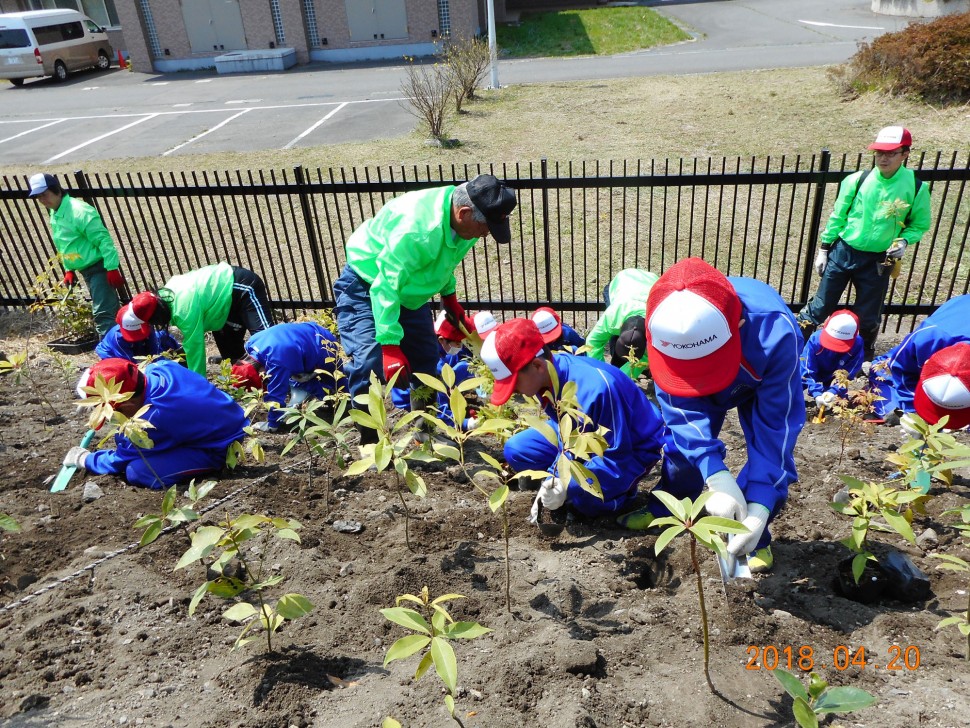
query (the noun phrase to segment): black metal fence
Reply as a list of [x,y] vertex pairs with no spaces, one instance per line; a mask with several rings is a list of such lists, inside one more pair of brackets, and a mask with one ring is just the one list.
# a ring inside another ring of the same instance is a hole
[[[600,308],[603,288],[620,268],[639,267],[660,273],[683,256],[702,256],[726,274],[752,276],[773,285],[794,309],[802,307],[817,283],[811,268],[816,242],[834,201],[837,182],[872,159],[859,154],[835,159],[825,150],[811,157],[572,163],[448,167],[412,167],[279,171],[89,174],[79,171],[61,182],[66,189],[96,205],[119,246],[123,269],[133,291],[159,286],[172,275],[224,259],[260,273],[276,306],[288,312],[332,306],[332,284],[344,263],[344,245],[351,232],[391,197],[413,189],[460,182],[486,170],[505,180],[519,192],[511,245],[477,244],[458,270],[459,292],[472,308],[520,313],[546,303],[571,313],[579,327],[587,326]],[[898,331],[952,296],[968,292],[970,208],[965,196],[970,174],[970,155],[958,152],[911,158],[910,165],[930,188],[933,209],[932,228],[905,261],[902,275],[893,284],[886,312]],[[33,283],[54,251],[44,209],[26,198],[25,179],[2,177],[0,232],[5,263],[0,280],[0,306],[28,304]]]

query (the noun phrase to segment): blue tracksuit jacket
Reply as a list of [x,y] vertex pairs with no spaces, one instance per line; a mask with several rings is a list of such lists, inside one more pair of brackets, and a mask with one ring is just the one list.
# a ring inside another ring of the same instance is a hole
[[[567,486],[567,502],[582,514],[592,516],[623,510],[637,494],[637,483],[660,459],[663,440],[663,424],[656,408],[646,397],[635,382],[617,368],[591,358],[554,353],[553,360],[561,384],[574,381],[577,385],[577,398],[580,409],[591,418],[592,429],[603,425],[608,431],[605,436],[608,446],[603,456],[595,456],[584,464],[598,477],[603,494],[603,501],[584,490],[574,480]],[[514,471],[533,469],[551,471],[562,450],[551,445],[541,433],[531,428],[513,435],[507,442],[504,449],[505,458]],[[547,414],[553,418],[554,412],[548,407]]]
[[[463,382],[472,377],[472,373],[469,369],[469,363],[471,359],[471,352],[463,346],[457,354],[446,354],[439,344],[439,359],[437,367],[437,375],[439,379],[444,365],[450,365],[454,372],[456,384]],[[436,397],[435,409],[439,419],[443,421],[450,426],[454,426],[454,418],[448,398],[443,394],[439,392]],[[390,390],[393,404],[400,409],[410,410],[410,389],[395,389]],[[464,425],[468,422],[466,416]]]
[[120,325],[115,324],[106,334],[94,350],[100,359],[113,358],[120,358],[135,362],[135,357],[157,356],[167,351],[182,352],[182,346],[166,331],[152,330],[146,340],[138,342],[128,342],[121,335]]
[[[224,465],[227,448],[231,443],[244,437],[243,428],[249,424],[240,406],[227,394],[217,389],[205,378],[171,360],[157,360],[145,368],[145,404],[151,405],[143,417],[154,427],[146,432],[155,444],[152,448],[139,453],[130,440],[120,435],[115,436],[116,450],[101,450],[91,453],[85,461],[85,469],[98,474],[125,474],[131,484],[159,488],[178,482],[197,472],[217,470]],[[146,467],[142,456],[149,461],[151,468]]]
[[936,352],[953,344],[970,341],[970,294],[952,298],[941,306],[897,346],[873,361],[869,376],[871,386],[885,399],[874,403],[877,414],[883,416],[897,408],[909,414],[914,412],[913,399],[923,365]]
[[560,345],[562,350],[572,354],[577,348],[584,346],[586,342],[585,338],[574,329],[563,322],[561,325],[562,331],[561,341]]
[[845,353],[838,353],[825,348],[821,344],[821,330],[816,330],[806,343],[801,356],[801,369],[802,383],[812,398],[828,391],[840,397],[844,397],[847,389],[833,383],[833,374],[839,370],[846,370],[851,380],[860,374],[864,355],[864,344],[861,336],[857,335],[851,349]]
[[[308,391],[311,397],[320,398],[334,389],[334,375],[338,361],[336,337],[323,326],[314,322],[277,324],[251,335],[245,345],[246,353],[261,364],[263,369],[266,388],[265,401],[277,403],[280,407],[284,407],[291,387]],[[271,426],[278,426],[282,416],[278,408],[269,410],[268,421]],[[318,369],[322,373],[313,375]]]
[[[765,283],[749,278],[729,277],[742,302],[744,324],[740,328],[742,364],[734,381],[722,391],[703,397],[679,397],[670,395],[657,386],[657,396],[668,432],[661,488],[679,498],[697,498],[710,475],[725,469],[726,448],[718,438],[727,411],[736,408],[747,446],[747,461],[738,475],[737,481],[748,502],[761,504],[775,515],[787,498],[788,486],[797,480],[793,451],[806,417],[799,362],[803,338],[795,318],[777,292]],[[653,500],[651,507],[658,515],[665,512],[659,501]],[[771,539],[766,529],[760,549]]]

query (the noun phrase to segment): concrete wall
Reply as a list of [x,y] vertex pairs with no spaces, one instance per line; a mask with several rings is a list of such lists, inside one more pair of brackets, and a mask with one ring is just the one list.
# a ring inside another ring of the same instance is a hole
[[873,12],[887,15],[909,17],[939,17],[945,15],[962,13],[970,11],[970,0],[872,0],[871,8]]

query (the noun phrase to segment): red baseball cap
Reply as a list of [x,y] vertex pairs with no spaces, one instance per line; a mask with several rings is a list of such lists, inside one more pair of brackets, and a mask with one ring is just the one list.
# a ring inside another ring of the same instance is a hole
[[156,294],[149,292],[142,292],[133,297],[130,303],[120,308],[116,316],[116,321],[119,325],[123,339],[130,342],[137,342],[148,338],[152,327],[148,322],[154,314],[159,300]]
[[901,126],[889,126],[881,129],[877,135],[875,142],[869,145],[868,149],[879,151],[893,151],[902,147],[908,147],[912,145],[912,138],[909,130]]
[[238,388],[247,387],[245,388],[263,389],[263,379],[253,362],[242,360],[233,365],[231,369],[231,373],[234,378],[233,385]]
[[543,337],[533,320],[516,318],[500,325],[483,342],[480,356],[494,375],[495,382],[491,398],[492,404],[501,405],[508,401],[515,390],[518,372],[542,354],[544,345]]
[[835,311],[826,321],[820,335],[820,343],[825,349],[839,353],[846,353],[852,349],[859,331],[859,321],[856,314],[846,309]]
[[562,332],[561,317],[550,307],[539,307],[533,314],[531,319],[536,325],[540,332],[545,343],[549,344],[555,341],[561,336]]
[[959,429],[970,424],[970,342],[961,342],[942,349],[934,353],[923,366],[914,396],[914,406],[917,414],[930,424],[936,424],[944,415],[949,417],[946,427],[950,429]]
[[724,389],[737,375],[742,358],[739,331],[742,308],[737,292],[724,275],[701,258],[688,258],[678,262],[663,274],[650,290],[646,310],[647,353],[652,375],[657,385],[669,394],[688,397],[709,395]]
[[439,336],[450,341],[460,341],[464,340],[465,336],[462,332],[449,321],[444,310],[439,312],[434,324],[435,333]]

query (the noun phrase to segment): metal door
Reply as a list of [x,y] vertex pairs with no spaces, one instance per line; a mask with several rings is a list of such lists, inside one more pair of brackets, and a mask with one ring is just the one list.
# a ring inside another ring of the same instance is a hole
[[197,53],[246,49],[247,45],[238,0],[181,0],[183,18],[192,52]]

